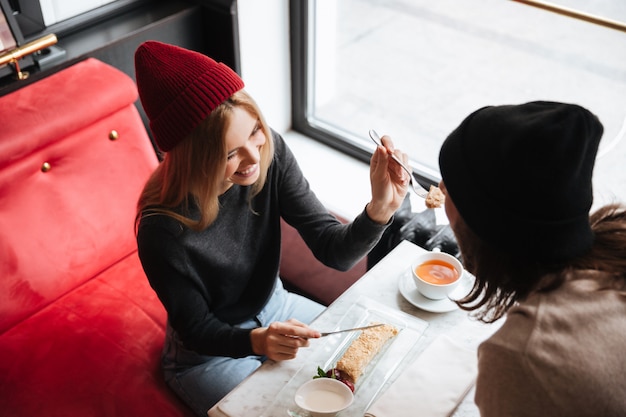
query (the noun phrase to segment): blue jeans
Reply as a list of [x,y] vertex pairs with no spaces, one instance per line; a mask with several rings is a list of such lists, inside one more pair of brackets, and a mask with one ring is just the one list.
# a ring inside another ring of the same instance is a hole
[[[265,360],[264,356],[251,356],[239,358],[200,355],[193,351],[184,348],[175,331],[168,325],[162,359],[165,381],[176,394],[200,416],[207,417],[207,411],[249,375],[257,369]],[[293,318],[308,324],[323,311],[324,306],[306,298],[286,291],[283,287],[281,280],[277,279],[274,291],[270,299],[262,310],[255,318],[239,324],[238,327],[247,328],[265,327],[276,321],[283,321]]]

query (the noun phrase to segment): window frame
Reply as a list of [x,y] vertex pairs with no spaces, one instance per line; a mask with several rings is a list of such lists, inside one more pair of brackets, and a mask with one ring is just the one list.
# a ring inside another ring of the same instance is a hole
[[[309,38],[312,29],[309,24],[309,15],[311,4],[310,0],[290,0],[290,44],[292,84],[291,90],[292,100],[292,126],[293,130],[320,142],[349,156],[364,162],[369,163],[372,153],[371,149],[335,132],[318,125],[312,124],[309,119],[311,98],[309,94],[309,71],[311,63],[309,57]],[[414,177],[426,190],[431,185],[437,185],[441,178],[415,168],[418,164],[412,164]]]

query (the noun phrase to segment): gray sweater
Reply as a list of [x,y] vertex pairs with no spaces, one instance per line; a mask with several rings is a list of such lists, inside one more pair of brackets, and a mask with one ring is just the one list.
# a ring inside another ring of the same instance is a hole
[[[234,185],[219,198],[220,210],[217,219],[205,230],[198,232],[186,228],[169,216],[163,215],[144,216],[139,223],[137,238],[140,259],[150,283],[167,311],[169,323],[178,334],[187,348],[205,355],[239,357],[253,354],[248,330],[233,326],[255,316],[268,301],[279,273],[281,236],[280,231],[280,217],[296,228],[316,257],[326,265],[341,270],[347,270],[370,251],[380,238],[386,226],[372,222],[364,211],[350,224],[344,225],[331,215],[311,190],[293,155],[280,136],[274,132],[275,157],[270,167],[264,189],[253,199],[251,208],[248,202],[249,187]],[[197,207],[188,207],[191,217],[197,216]]]

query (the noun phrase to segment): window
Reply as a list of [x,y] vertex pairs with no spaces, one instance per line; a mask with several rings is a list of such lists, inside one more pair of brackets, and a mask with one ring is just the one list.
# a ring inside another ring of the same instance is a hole
[[[367,135],[369,128],[390,135],[396,145],[409,153],[416,176],[424,184],[439,180],[437,161],[440,144],[463,118],[476,109],[488,104],[512,104],[541,99],[582,104],[599,116],[605,127],[594,179],[626,202],[626,175],[621,168],[626,159],[626,33],[513,1],[499,0],[432,1],[418,0],[398,0],[390,2],[379,0],[292,0],[292,40],[294,104],[293,128],[363,160],[368,158],[374,148]],[[621,0],[607,0],[591,3],[584,0],[558,0],[561,5],[626,23],[626,3]]]

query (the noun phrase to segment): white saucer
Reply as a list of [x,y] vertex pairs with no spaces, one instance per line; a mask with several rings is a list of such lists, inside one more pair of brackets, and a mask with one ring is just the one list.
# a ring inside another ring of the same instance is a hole
[[472,287],[473,283],[473,276],[467,272],[464,272],[459,285],[450,295],[450,298],[446,298],[439,300],[434,300],[424,297],[416,288],[410,269],[407,269],[401,276],[399,280],[399,290],[403,297],[413,305],[423,310],[436,313],[451,312],[459,307],[450,299],[459,299],[468,294]]

